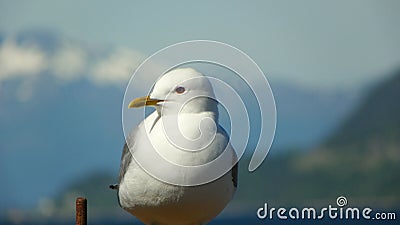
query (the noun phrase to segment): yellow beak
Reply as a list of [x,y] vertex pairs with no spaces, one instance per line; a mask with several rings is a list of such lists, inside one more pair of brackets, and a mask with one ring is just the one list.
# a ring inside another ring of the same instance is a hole
[[137,98],[133,100],[129,103],[128,108],[137,108],[147,106],[156,106],[158,102],[163,102],[164,100],[155,99],[151,99],[150,96],[146,96],[138,98]]

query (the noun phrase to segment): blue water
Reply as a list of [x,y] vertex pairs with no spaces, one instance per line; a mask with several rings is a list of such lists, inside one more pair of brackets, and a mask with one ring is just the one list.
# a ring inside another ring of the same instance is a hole
[[[256,218],[246,217],[240,217],[242,218],[228,219],[220,219],[212,221],[207,225],[283,225],[290,224],[313,225],[317,224],[322,225],[328,225],[356,224],[361,225],[376,224],[380,225],[387,224],[399,224],[399,220],[386,221],[366,220],[327,220],[329,219],[321,220],[281,220],[277,219],[271,220],[260,220]],[[106,221],[100,222],[94,224],[107,224],[120,225],[133,224],[127,221],[120,223],[114,223],[110,221],[110,223],[101,223]],[[141,225],[143,224],[137,223],[133,225]]]
[[[247,216],[243,217],[224,219],[217,219],[209,223],[208,225],[278,225],[293,224],[310,225],[319,224],[323,225],[350,224],[357,224],[361,225],[376,224],[380,225],[385,224],[399,224],[399,217],[395,220],[367,220],[363,219],[357,220],[347,220],[341,219],[332,220],[328,219],[318,220],[289,220],[269,219],[261,220],[254,216]],[[143,224],[136,222],[131,221],[133,220],[116,221],[111,218],[109,219],[104,219],[96,221],[88,220],[88,225],[141,225]],[[60,223],[59,221],[48,221],[44,222],[40,222],[39,224],[44,225],[56,224],[61,225],[68,225],[75,224],[75,221],[64,222]],[[0,221],[0,225],[10,225],[14,223],[12,223],[5,221]],[[37,224],[39,223],[35,222],[31,223],[27,222],[22,224]]]
[[[321,220],[281,220],[277,219],[271,220],[260,220],[256,218],[248,217],[240,217],[242,218],[228,219],[220,219],[212,221],[207,225],[283,225],[288,224],[293,225],[291,224],[312,225],[316,224],[323,225],[328,225],[356,224],[360,225],[377,224],[381,225],[386,224],[398,224],[399,220],[386,221],[366,220],[327,220],[329,219]],[[124,223],[97,223],[100,224],[104,224],[123,225],[130,224],[128,220]],[[143,225],[138,223],[136,225]]]
[[[279,225],[290,224],[313,225],[349,224],[372,225],[400,224],[400,211],[394,210],[396,219],[386,220],[379,220],[373,219],[367,220],[361,217],[361,219],[330,219],[329,217],[325,217],[321,220],[317,219],[300,219],[296,220],[292,219],[282,220],[277,218],[269,219],[268,217],[265,219],[259,219],[254,212],[254,214],[246,214],[242,216],[218,217],[207,225]],[[133,218],[134,217],[129,216],[129,217],[117,219],[114,217],[110,217],[96,220],[89,218],[87,225],[144,225]],[[59,221],[55,220],[47,221],[22,221],[17,224],[32,224],[51,225],[55,224],[62,225],[68,225],[75,224],[75,219],[68,221]],[[13,225],[16,224],[9,221],[4,221],[4,219],[0,218],[0,225]]]

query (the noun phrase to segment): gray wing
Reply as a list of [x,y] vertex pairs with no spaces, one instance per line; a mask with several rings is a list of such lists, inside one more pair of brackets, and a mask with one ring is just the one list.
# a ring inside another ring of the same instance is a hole
[[[235,162],[237,163],[232,167],[231,173],[232,177],[232,181],[235,188],[237,188],[238,184],[238,170],[239,162]],[[224,135],[228,140],[230,143],[230,138],[226,131],[225,130],[222,126],[218,126],[218,131]],[[237,159],[236,151],[234,154],[235,160]]]
[[[121,182],[128,168],[131,163],[133,158],[132,154],[129,149],[127,142],[125,142],[122,152],[121,159],[119,174],[118,178],[118,182],[119,183],[108,186],[112,189],[118,189]],[[136,127],[136,128],[132,133],[129,138],[131,146],[132,144],[133,146],[133,141],[136,135],[138,127]]]
[[127,143],[125,143],[122,154],[121,159],[120,170],[119,172],[118,183],[121,183],[122,180],[131,162],[133,157],[130,151],[129,150]]
[[[133,158],[132,154],[129,149],[127,142],[125,142],[122,153],[121,160],[119,175],[118,180],[118,184],[110,185],[109,187],[112,189],[118,189],[120,184],[128,169],[130,164],[131,164]],[[132,146],[134,146],[134,142],[136,135],[138,131],[142,125],[142,123],[138,125],[127,138],[129,139],[129,144]],[[152,129],[159,119],[159,117],[157,117],[154,122],[151,129]]]
[[122,207],[119,195],[119,186],[129,166],[132,161],[133,156],[132,155],[126,142],[123,148],[121,159],[120,171],[119,172],[118,183],[109,186],[110,188],[118,191],[118,192],[117,196],[119,205]]
[[118,182],[117,184],[113,184],[109,186],[112,189],[118,189],[121,182],[132,160],[132,155],[129,150],[127,143],[125,143],[123,149],[121,159],[120,169],[119,171]]

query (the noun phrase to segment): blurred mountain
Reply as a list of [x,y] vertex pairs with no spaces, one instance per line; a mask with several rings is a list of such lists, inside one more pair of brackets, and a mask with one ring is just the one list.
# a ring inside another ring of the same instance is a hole
[[[13,191],[4,197],[18,206],[18,201],[35,202],[38,196],[46,196],[55,194],[62,187],[76,178],[99,169],[109,169],[117,173],[121,151],[124,139],[121,127],[121,104],[123,96],[123,89],[112,86],[106,86],[98,87],[85,80],[64,84],[60,83],[48,74],[34,81],[31,87],[25,87],[23,82],[16,80],[3,83],[0,92],[0,147],[1,151],[0,166],[1,170],[0,174],[6,185],[2,187]],[[327,134],[334,126],[338,119],[328,118],[330,113],[327,108],[319,110],[319,105],[308,99],[312,92],[296,90],[296,103],[303,101],[303,105],[298,107],[293,106],[289,98],[283,97],[284,91],[292,92],[291,88],[281,89],[277,86],[276,98],[279,120],[277,130],[277,136],[274,145],[274,149],[284,149],[290,146],[305,146],[320,142],[323,131]],[[29,100],[22,102],[17,99],[18,91],[25,88],[33,88],[32,96]],[[30,192],[23,191],[24,187],[20,185],[21,181],[31,183]],[[25,172],[29,167],[33,175],[26,178]],[[20,191],[25,198],[15,199]],[[328,96],[325,102],[332,101],[332,97]],[[307,128],[311,134],[300,131]],[[321,97],[320,102],[324,102],[325,98]],[[297,134],[297,139],[290,140]],[[337,102],[342,101],[338,97]]]
[[[399,78],[400,72],[389,80],[381,83],[370,90],[365,96],[359,106],[331,136],[326,143],[311,151],[292,151],[281,154],[269,156],[259,169],[252,173],[247,172],[249,158],[245,157],[240,161],[239,188],[235,198],[224,212],[225,215],[230,214],[251,213],[266,202],[273,206],[306,206],[325,207],[330,204],[335,205],[337,196],[345,196],[351,206],[368,207],[375,209],[392,208],[400,207],[400,148],[400,133],[396,124],[399,120],[398,107],[380,103],[394,104],[392,100],[400,98]],[[80,195],[90,196],[91,206],[97,209],[110,207],[113,211],[117,207],[117,200],[114,192],[106,188],[112,179],[107,175],[92,174],[65,191],[57,200],[59,206],[65,205],[65,199]],[[350,139],[345,141],[340,140],[342,134],[352,135],[354,142]],[[365,129],[353,129],[349,124],[363,124]],[[383,117],[383,121],[393,121],[385,126],[376,126]],[[374,112],[371,117],[365,117],[364,114],[370,115]]]
[[329,136],[354,108],[358,103],[360,99],[358,91],[352,90],[322,90],[299,87],[289,83],[273,81],[270,82],[274,94],[278,116],[277,121],[276,133],[274,141],[274,149],[279,151],[291,149],[308,149],[319,145]]
[[[121,127],[121,106],[125,83],[103,83],[93,82],[90,68],[79,70],[81,74],[76,74],[66,79],[55,72],[47,63],[53,63],[52,58],[56,55],[68,55],[79,49],[87,53],[87,64],[91,66],[99,64],[96,59],[107,60],[109,52],[113,52],[113,47],[99,48],[75,41],[68,40],[51,31],[32,31],[20,32],[11,38],[0,32],[0,46],[6,47],[2,54],[12,51],[14,55],[32,47],[24,56],[38,57],[45,55],[47,69],[42,69],[40,73],[30,73],[26,70],[22,76],[13,70],[8,74],[0,73],[0,177],[2,181],[0,208],[12,207],[17,208],[35,206],[39,201],[58,195],[65,186],[99,170],[109,170],[116,175],[118,171],[120,154],[124,139]],[[357,98],[340,91],[317,91],[282,82],[271,82],[275,96],[278,113],[278,124],[276,137],[273,148],[284,149],[296,146],[302,149],[320,142],[329,134],[347,112],[351,110]],[[113,55],[110,61],[119,61]],[[29,183],[29,190],[25,189]]]
[[400,96],[400,69],[399,71],[394,72],[390,78],[371,88],[371,90],[365,97],[365,99],[358,108],[327,141],[326,144],[329,147],[339,148],[351,145],[359,145],[359,147],[368,147],[368,145],[381,145],[386,146],[396,142],[395,144],[399,144],[400,140],[400,106],[399,102]]
[[[21,84],[15,81],[3,83],[0,96],[0,176],[3,182],[1,190],[8,190],[0,194],[3,200],[1,206],[22,207],[36,205],[39,200],[54,195],[73,180],[78,179],[93,171],[102,170],[117,170],[120,154],[124,139],[121,127],[121,111],[120,107],[123,95],[123,91],[113,87],[107,87],[99,88],[85,81],[65,85],[59,84],[50,77],[45,76],[35,84],[33,97],[25,102],[21,102],[15,97],[15,93]],[[29,185],[28,191],[25,185]]]
[[400,204],[400,108],[398,102],[400,95],[400,69],[390,77],[390,78],[371,88],[365,95],[360,104],[325,142],[310,152],[292,152],[275,157],[268,157],[260,169],[251,174],[243,170],[243,165],[240,175],[241,184],[237,198],[237,204],[254,203],[262,204],[259,199],[282,205],[335,205],[335,199],[339,196],[345,196],[352,205],[368,206],[375,208],[389,208],[394,207],[398,209]]

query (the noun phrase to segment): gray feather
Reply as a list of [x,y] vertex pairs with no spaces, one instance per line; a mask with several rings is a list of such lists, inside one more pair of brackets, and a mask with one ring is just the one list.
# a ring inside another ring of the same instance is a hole
[[129,148],[127,144],[128,143],[125,143],[122,154],[121,159],[120,170],[119,172],[118,183],[121,183],[122,180],[131,162],[133,157],[131,151],[130,153]]
[[119,183],[110,185],[109,188],[114,190],[118,190],[120,184],[132,160],[132,154],[131,154],[127,145],[127,143],[126,142],[123,148],[121,159],[120,169],[119,171],[118,182]]

